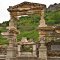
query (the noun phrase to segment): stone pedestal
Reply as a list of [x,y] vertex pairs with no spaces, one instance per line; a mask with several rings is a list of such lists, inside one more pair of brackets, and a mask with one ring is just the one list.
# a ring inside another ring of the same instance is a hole
[[6,60],[15,60],[16,56],[16,52],[14,47],[12,46],[8,46],[7,51],[7,53]]
[[33,45],[33,56],[37,57],[36,56],[36,45]]
[[39,42],[41,43],[41,45],[39,49],[39,56],[40,60],[47,60],[47,49],[45,45],[43,44],[45,44],[44,41]]
[[21,53],[21,45],[18,45],[18,57],[20,57]]
[[43,46],[40,46],[39,53],[39,58],[42,60],[47,60],[47,51],[46,46],[42,47]]

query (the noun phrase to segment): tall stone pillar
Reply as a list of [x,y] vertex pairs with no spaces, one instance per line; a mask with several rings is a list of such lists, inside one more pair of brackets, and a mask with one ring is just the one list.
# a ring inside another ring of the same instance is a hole
[[45,23],[44,14],[44,10],[45,9],[41,10],[41,17],[40,24],[38,30],[39,28],[39,39],[40,43],[39,54],[39,59],[42,60],[47,60],[47,49],[45,45],[45,36],[46,32],[45,29],[47,26]]
[[36,56],[36,45],[34,43],[33,48],[33,56],[37,57]]
[[18,33],[18,31],[14,23],[14,20],[12,18],[9,23],[9,26],[7,27],[8,31],[1,34],[3,35],[9,40],[9,44],[7,48],[7,53],[6,60],[15,60],[16,58],[16,37]]

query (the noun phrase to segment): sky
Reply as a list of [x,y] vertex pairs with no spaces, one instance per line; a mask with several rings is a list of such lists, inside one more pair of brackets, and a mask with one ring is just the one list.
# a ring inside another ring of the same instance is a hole
[[50,4],[59,3],[60,3],[60,0],[0,0],[0,23],[5,22],[3,21],[8,21],[10,18],[9,11],[8,13],[7,8],[9,8],[9,6],[13,6],[23,2],[25,1],[38,3],[45,4],[46,4],[47,8]]

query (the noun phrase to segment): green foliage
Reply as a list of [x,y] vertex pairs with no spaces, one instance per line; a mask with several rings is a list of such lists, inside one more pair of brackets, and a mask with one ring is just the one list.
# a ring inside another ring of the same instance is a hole
[[18,42],[20,40],[21,40],[22,37],[26,37],[30,39],[30,38],[34,40],[32,41],[37,41],[38,39],[38,33],[37,28],[39,23],[40,17],[39,19],[39,15],[35,15],[37,14],[33,15],[32,15],[21,17],[17,23],[17,26],[20,31],[20,33],[17,37]]
[[22,37],[27,37],[29,39],[34,39],[32,40],[36,42],[37,40],[38,42],[38,32],[35,30],[31,30],[33,31],[22,31],[17,37],[18,42],[20,40],[21,40]]
[[0,44],[7,44],[8,42],[9,41],[0,34]]
[[56,24],[60,24],[60,11],[55,11],[51,12],[52,11],[48,12],[47,12],[45,17],[47,24],[53,25]]
[[[36,14],[32,14],[34,15],[24,16],[20,17],[20,18],[17,22],[17,28],[20,32],[21,33],[17,35],[17,41],[20,41],[22,37],[26,37],[30,39],[34,39],[32,40],[36,42],[37,40],[38,42],[38,37],[39,35],[37,30],[38,24],[39,26],[40,16]],[[49,25],[60,24],[60,11],[55,11],[53,12],[49,11],[51,12],[46,12],[45,15],[45,19],[47,24]],[[8,26],[8,22],[10,21],[2,23],[2,25],[0,25],[0,33],[2,32],[7,31],[6,28]],[[7,43],[8,41],[4,38],[3,37],[2,35],[1,37],[1,33],[0,35],[0,43],[3,44]]]
[[2,26],[5,27],[9,25],[9,21],[6,21],[2,23]]

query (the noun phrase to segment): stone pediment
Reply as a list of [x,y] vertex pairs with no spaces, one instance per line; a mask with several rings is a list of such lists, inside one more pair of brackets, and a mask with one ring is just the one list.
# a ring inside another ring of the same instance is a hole
[[14,6],[10,6],[8,9],[8,11],[20,11],[33,9],[38,9],[36,8],[41,9],[46,8],[46,5],[37,3],[27,2],[23,2]]

